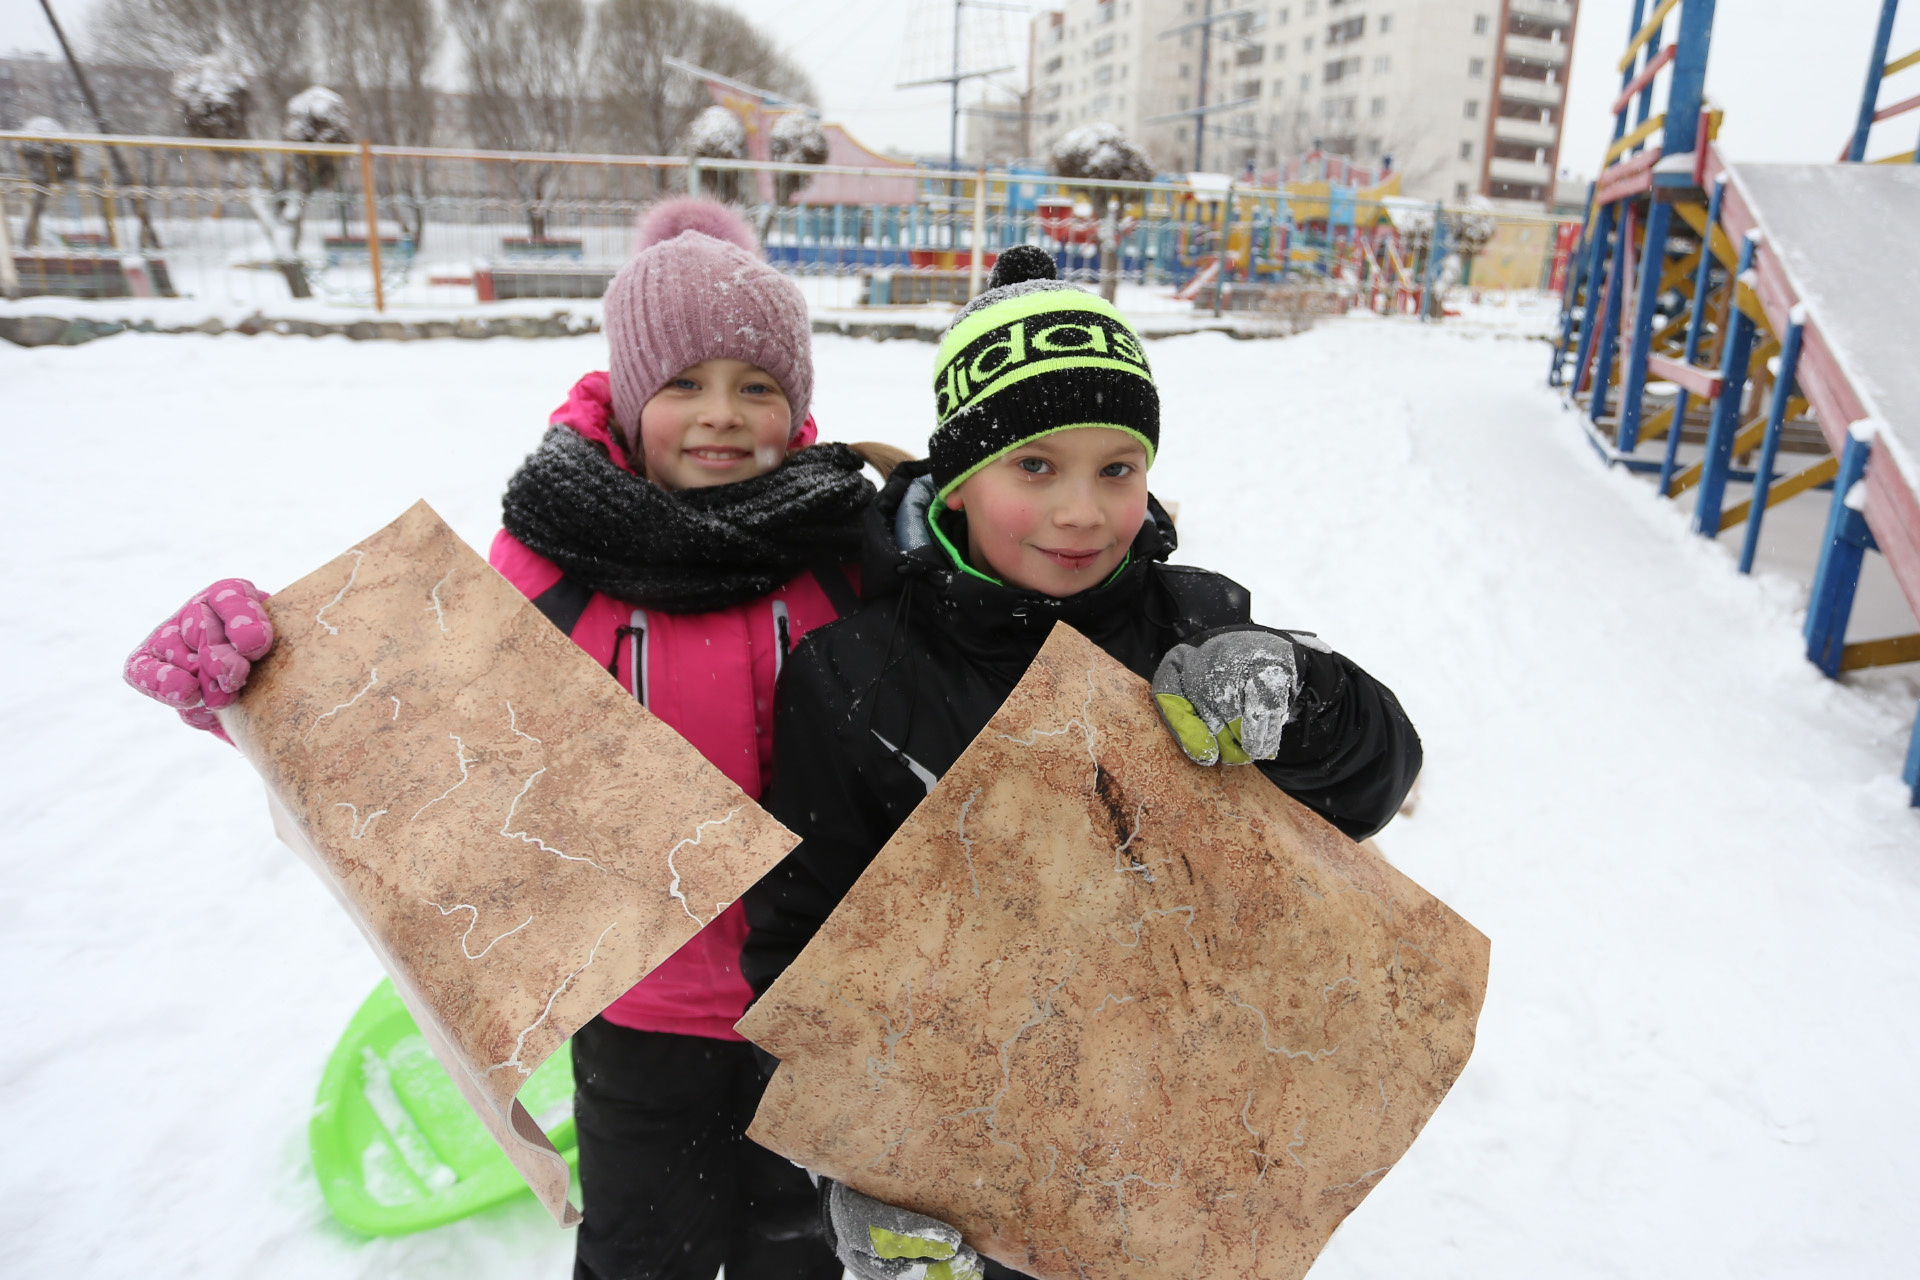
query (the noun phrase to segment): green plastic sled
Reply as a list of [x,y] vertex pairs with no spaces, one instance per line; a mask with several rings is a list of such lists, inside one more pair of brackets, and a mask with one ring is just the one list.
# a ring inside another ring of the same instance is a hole
[[[389,980],[382,980],[355,1014],[329,1059],[319,1089],[309,1131],[311,1156],[326,1201],[335,1218],[351,1230],[369,1236],[405,1235],[459,1220],[530,1191],[436,1060]],[[570,1053],[565,1045],[531,1075],[517,1097],[571,1166],[577,1170],[577,1144],[571,1110],[573,1087]]]

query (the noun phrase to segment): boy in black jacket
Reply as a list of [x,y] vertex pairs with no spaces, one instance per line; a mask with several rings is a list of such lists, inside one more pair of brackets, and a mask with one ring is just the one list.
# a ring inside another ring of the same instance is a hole
[[[1137,340],[1112,305],[1053,279],[1052,260],[1028,245],[1001,255],[990,288],[958,315],[941,344],[936,377],[939,417],[927,461],[899,465],[869,516],[861,611],[807,636],[788,662],[777,697],[774,782],[762,803],[803,842],[745,897],[750,932],[741,963],[758,994],[793,960],[888,839],[999,708],[1058,621],[1065,621],[1151,683],[1164,719],[1196,764],[1250,764],[1354,839],[1370,836],[1395,814],[1421,766],[1420,741],[1390,690],[1311,635],[1254,626],[1247,592],[1218,574],[1164,563],[1176,544],[1171,522],[1147,491],[1144,477],[1158,444],[1158,399]],[[828,1242],[861,1280],[887,1280],[925,1266],[924,1276],[979,1277],[982,1265],[950,1226],[822,1181]],[[988,1261],[986,1277],[1017,1275]]]

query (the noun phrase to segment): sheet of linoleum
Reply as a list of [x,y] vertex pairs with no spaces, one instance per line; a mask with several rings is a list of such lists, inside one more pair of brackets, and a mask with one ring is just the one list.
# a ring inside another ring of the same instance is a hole
[[222,724],[266,780],[279,834],[314,865],[367,936],[451,1077],[556,1220],[574,1224],[565,1163],[514,1097],[528,1076],[574,1032],[680,947],[786,853],[794,838],[677,734],[653,717],[420,502],[391,524],[269,600],[278,641]]
[[1045,1280],[1291,1280],[1304,1274],[1336,1227],[1404,1154],[1468,1061],[1488,974],[1487,938],[1371,850],[1350,841],[1250,768],[1199,768],[1186,760],[1160,722],[1145,683],[1062,623],[1005,704],[878,856],[802,954],[738,1026],[782,1061],[749,1134],[764,1145],[875,1197],[953,1222],[981,1253]]

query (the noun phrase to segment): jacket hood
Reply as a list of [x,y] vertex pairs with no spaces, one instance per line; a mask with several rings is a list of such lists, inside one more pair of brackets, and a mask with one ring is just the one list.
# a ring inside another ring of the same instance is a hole
[[1105,618],[1136,604],[1146,585],[1149,564],[1167,559],[1178,545],[1173,522],[1155,498],[1148,496],[1148,517],[1131,546],[1129,562],[1108,582],[1070,597],[1054,597],[961,572],[924,529],[924,516],[933,498],[932,464],[927,459],[899,463],[867,514],[862,563],[863,599],[872,600],[899,594],[913,584],[916,595],[924,589],[937,610],[956,610],[967,615],[969,626],[984,629],[983,639],[1006,632],[1044,637],[1059,620],[1091,635],[1098,633]]

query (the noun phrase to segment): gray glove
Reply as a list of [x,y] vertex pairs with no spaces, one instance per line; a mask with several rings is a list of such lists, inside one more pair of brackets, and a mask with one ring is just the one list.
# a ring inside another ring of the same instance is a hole
[[833,1247],[840,1262],[860,1280],[983,1280],[983,1270],[976,1252],[963,1243],[959,1230],[936,1219],[875,1200],[836,1182],[827,1181],[826,1207]]
[[1199,645],[1179,644],[1167,653],[1157,668],[1151,688],[1163,718],[1188,757],[1200,765],[1242,764],[1275,758],[1299,688],[1294,637],[1260,629],[1242,629],[1223,632],[1202,640]]

